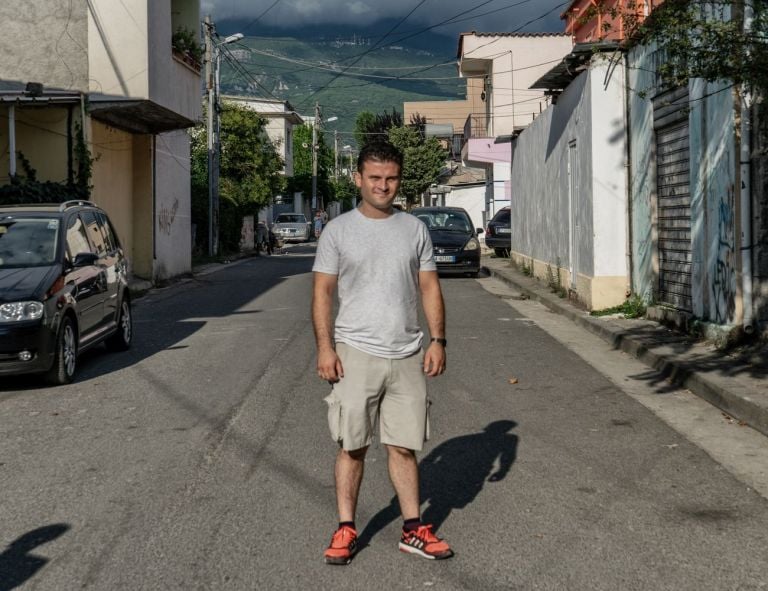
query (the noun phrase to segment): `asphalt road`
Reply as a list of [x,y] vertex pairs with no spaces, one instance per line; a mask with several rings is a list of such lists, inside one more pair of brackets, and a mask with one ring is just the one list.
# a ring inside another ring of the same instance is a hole
[[[314,376],[314,346],[309,311],[313,246],[291,248],[289,254],[245,260],[200,278],[149,294],[135,305],[136,347],[121,355],[99,350],[84,355],[75,385],[45,389],[32,379],[2,379],[0,397],[0,590],[153,589],[568,589],[768,589],[768,502],[737,469],[707,450],[701,430],[696,437],[639,401],[636,388],[654,386],[632,375],[585,336],[555,337],[557,323],[485,280],[448,278],[443,281],[448,313],[449,372],[430,382],[433,436],[420,458],[425,516],[453,546],[457,554],[451,561],[431,562],[397,552],[399,522],[386,472],[384,449],[376,447],[369,453],[358,518],[364,548],[349,567],[323,565],[322,553],[335,526],[332,466],[335,447],[327,432],[324,403],[327,387]],[[768,450],[758,439],[754,454]]]

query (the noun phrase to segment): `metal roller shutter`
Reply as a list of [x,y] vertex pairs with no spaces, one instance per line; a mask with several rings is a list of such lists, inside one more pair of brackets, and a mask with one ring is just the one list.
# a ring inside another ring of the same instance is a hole
[[688,312],[692,311],[692,265],[690,167],[688,107],[688,93],[686,88],[670,91],[654,99],[654,126],[656,133],[657,197],[657,216],[659,263],[659,290],[658,295],[660,302]]

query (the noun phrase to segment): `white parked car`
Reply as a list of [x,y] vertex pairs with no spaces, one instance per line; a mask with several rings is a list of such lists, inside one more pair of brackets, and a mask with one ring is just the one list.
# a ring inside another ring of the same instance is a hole
[[273,225],[272,230],[276,237],[285,241],[297,241],[306,242],[310,240],[312,235],[311,224],[307,220],[304,214],[300,213],[282,213],[276,217]]

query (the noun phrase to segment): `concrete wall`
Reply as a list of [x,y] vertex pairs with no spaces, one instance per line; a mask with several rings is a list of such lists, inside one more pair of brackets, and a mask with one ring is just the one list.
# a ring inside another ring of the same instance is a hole
[[[91,0],[88,16],[88,58],[90,62],[90,91],[120,97],[149,98],[149,61],[150,41],[148,37],[150,16],[147,0],[126,0],[116,3],[111,0]],[[168,0],[161,0],[157,5],[166,4]]]
[[461,60],[487,60],[490,64],[490,86],[487,94],[488,108],[492,116],[490,135],[494,136],[510,134],[514,128],[528,126],[546,105],[542,91],[528,89],[532,84],[554,66],[555,62],[571,52],[572,40],[569,34],[527,34],[511,35],[478,33],[463,35]]
[[184,130],[157,135],[155,142],[156,161],[155,166],[155,255],[154,278],[160,280],[191,271],[191,205],[189,197],[191,189],[190,170],[190,143],[189,136]]
[[0,20],[5,27],[0,39],[0,80],[20,82],[24,84],[31,81],[43,83],[49,89],[54,88],[85,92],[88,88],[88,54],[82,49],[87,46],[88,20],[85,1],[61,0],[25,0],[21,2],[5,1],[0,3]]
[[753,110],[754,115],[753,138],[753,166],[752,177],[753,199],[753,243],[755,247],[753,258],[755,286],[754,284],[756,318],[764,324],[768,323],[768,104],[762,100]]
[[485,113],[486,106],[481,96],[484,86],[482,79],[474,78],[467,78],[467,99],[461,100],[403,102],[404,113],[403,118],[406,123],[410,122],[412,116],[417,114],[427,118],[428,123],[453,125],[454,133],[463,133],[465,122],[470,114],[481,114]]
[[132,134],[109,127],[94,120],[91,126],[91,140],[90,148],[94,159],[92,180],[93,188],[91,198],[108,213],[133,269],[135,255],[134,248],[133,183],[134,152],[133,148],[134,138]]
[[519,136],[515,143],[512,168],[512,253],[515,260],[530,265],[533,261],[536,275],[546,279],[547,265],[554,271],[559,265],[563,284],[571,287],[574,296],[591,310],[617,305],[624,301],[628,282],[626,256],[626,199],[625,146],[623,132],[623,68],[619,65],[612,69],[601,57],[593,59],[592,69],[576,78],[551,107]]
[[[732,92],[723,84],[713,84],[697,80],[689,83],[690,100],[688,118],[689,125],[692,238],[692,307],[694,317],[720,325],[728,325],[735,322],[740,304],[740,291],[737,277],[740,269],[738,240],[735,223],[739,192],[737,179],[738,149],[735,132],[734,103]],[[659,276],[656,237],[656,172],[652,98],[657,92],[655,77],[655,46],[635,47],[629,53],[629,102],[631,145],[632,277],[633,291],[654,302],[658,286]]]
[[[472,221],[473,228],[484,228],[486,220],[484,216],[485,206],[485,185],[460,187],[454,186],[451,192],[445,195],[445,205],[453,207],[462,207],[467,211]],[[479,237],[483,238],[482,233]]]
[[741,265],[736,235],[736,202],[740,194],[737,184],[738,148],[735,135],[734,106],[731,91],[721,84],[717,85],[696,80],[690,83],[690,98],[691,192],[693,228],[692,235],[693,263],[693,312],[695,316],[720,324],[734,323],[737,301],[737,271]]
[[155,262],[154,258],[155,250],[155,225],[153,195],[153,136],[134,134],[133,139],[133,167],[132,174],[133,196],[132,202],[133,230],[133,273],[139,277],[150,280],[154,279]]

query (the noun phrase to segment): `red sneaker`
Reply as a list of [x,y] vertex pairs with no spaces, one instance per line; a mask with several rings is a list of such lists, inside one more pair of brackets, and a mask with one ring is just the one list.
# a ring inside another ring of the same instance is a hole
[[328,564],[341,565],[345,565],[350,563],[357,549],[357,532],[352,528],[348,526],[342,526],[333,534],[330,545],[324,552],[325,562]]
[[432,525],[421,524],[417,529],[407,532],[402,533],[399,549],[404,552],[415,554],[428,559],[446,559],[452,557],[454,554],[450,547],[446,542],[434,535],[432,531]]

